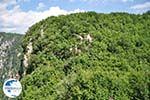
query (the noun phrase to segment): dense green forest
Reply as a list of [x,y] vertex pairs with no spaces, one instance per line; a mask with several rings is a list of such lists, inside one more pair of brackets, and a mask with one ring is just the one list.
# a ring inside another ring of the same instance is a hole
[[24,55],[27,55],[23,58],[28,58],[26,62],[25,69],[26,74],[21,80],[23,87],[23,91],[19,99],[28,100],[148,100],[150,97],[150,32],[150,13],[141,14],[116,13],[104,14],[92,12],[87,12],[85,13],[79,13],[67,15],[63,15],[56,17],[53,16],[41,21],[30,27],[25,36],[22,43]]
[[23,36],[19,34],[11,33],[0,32],[0,100],[5,100],[6,98],[3,93],[2,89],[2,85],[3,85],[5,79],[11,78],[15,78],[17,76],[19,69],[20,71],[21,61],[21,57],[22,59],[21,54],[23,49],[22,49],[21,45],[21,41],[23,37]]
[[[85,13],[79,13],[67,15],[63,15],[56,17],[53,16],[41,21],[30,27],[25,36],[22,43],[24,55],[27,55],[28,60],[27,61],[28,63],[25,70],[26,74],[21,80],[23,87],[23,91],[19,99],[28,100],[149,100],[150,96],[150,29],[150,13],[141,14],[115,13],[106,14],[91,12],[87,12]],[[30,44],[30,49],[28,48]]]

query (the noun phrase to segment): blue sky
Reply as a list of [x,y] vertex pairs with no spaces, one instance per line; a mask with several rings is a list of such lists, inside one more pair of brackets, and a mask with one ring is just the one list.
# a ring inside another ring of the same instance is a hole
[[117,11],[122,12],[139,13],[140,13],[148,9],[150,9],[149,7],[146,9],[141,9],[137,11],[137,9],[131,9],[131,7],[139,4],[143,4],[149,1],[150,3],[150,0],[28,0],[28,2],[20,2],[19,4],[21,5],[21,9],[25,11],[32,10],[36,10],[34,11],[38,10],[36,9],[39,3],[42,3],[45,7],[42,8],[42,10],[45,10],[49,8],[50,7],[58,6],[62,9],[69,11],[76,9],[80,9],[88,11],[93,11],[106,13],[111,12],[115,12]]
[[55,16],[63,14],[67,14],[79,12],[89,11],[93,11],[101,13],[120,12],[125,12],[138,14],[139,12],[140,14],[147,11],[148,10],[150,10],[150,0],[0,0],[0,31],[11,32],[15,32],[23,34],[27,31],[28,28],[37,22],[48,17],[53,15]]

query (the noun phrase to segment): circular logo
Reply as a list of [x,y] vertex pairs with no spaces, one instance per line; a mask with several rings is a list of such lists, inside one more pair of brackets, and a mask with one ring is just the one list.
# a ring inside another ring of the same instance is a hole
[[18,80],[14,79],[9,79],[5,81],[3,85],[3,91],[6,96],[10,98],[15,98],[20,95],[20,94],[22,90],[22,88],[21,84]]

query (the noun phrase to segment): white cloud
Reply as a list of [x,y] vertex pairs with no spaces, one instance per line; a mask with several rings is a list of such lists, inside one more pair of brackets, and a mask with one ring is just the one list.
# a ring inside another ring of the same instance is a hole
[[5,4],[16,4],[18,2],[15,0],[1,0],[0,3]]
[[1,0],[0,3],[0,12],[3,8],[3,11],[7,6],[12,5],[16,5],[17,4],[16,0]]
[[40,2],[37,7],[36,9],[38,10],[42,10],[46,7],[44,3]]
[[91,2],[99,1],[97,0],[80,0],[86,2],[88,1]]
[[30,0],[22,0],[25,2],[30,2]]
[[69,0],[70,2],[74,2],[76,0]]
[[19,2],[30,2],[32,0],[16,0]]
[[138,4],[131,7],[131,9],[150,9],[150,2],[146,2],[142,4]]
[[[79,1],[90,2],[94,2],[98,1],[99,2],[133,2],[135,0],[81,0]],[[72,1],[76,1],[74,0],[69,0]]]
[[30,0],[0,0],[0,5],[1,5],[5,6],[3,5],[7,6],[11,5],[15,5],[20,2],[30,2]]
[[13,32],[22,33],[22,34],[26,32],[28,28],[37,22],[48,17],[49,16],[54,16],[70,14],[70,13],[83,12],[83,10],[77,9],[76,9],[72,11],[68,11],[60,8],[56,6],[57,7],[51,7],[47,10],[43,11],[33,11],[31,10],[27,12],[21,10],[19,5],[15,5],[13,9],[12,10],[8,10],[7,11],[6,6],[2,7],[0,5],[0,10],[3,10],[0,13],[0,31],[11,32]]
[[135,0],[122,0],[122,2],[133,2]]
[[122,0],[122,2],[127,2],[129,0]]

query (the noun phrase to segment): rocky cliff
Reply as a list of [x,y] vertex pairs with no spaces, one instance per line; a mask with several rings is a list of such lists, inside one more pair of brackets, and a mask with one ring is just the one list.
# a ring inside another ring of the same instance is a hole
[[[0,86],[1,88],[2,86],[2,85],[5,79],[10,78],[15,78],[19,79],[20,78],[19,74],[19,70],[21,65],[21,61],[22,53],[21,42],[23,35],[11,33],[8,33],[0,32]],[[2,96],[1,94],[3,93],[0,93],[0,100]],[[2,92],[2,87],[0,90],[0,92]]]

